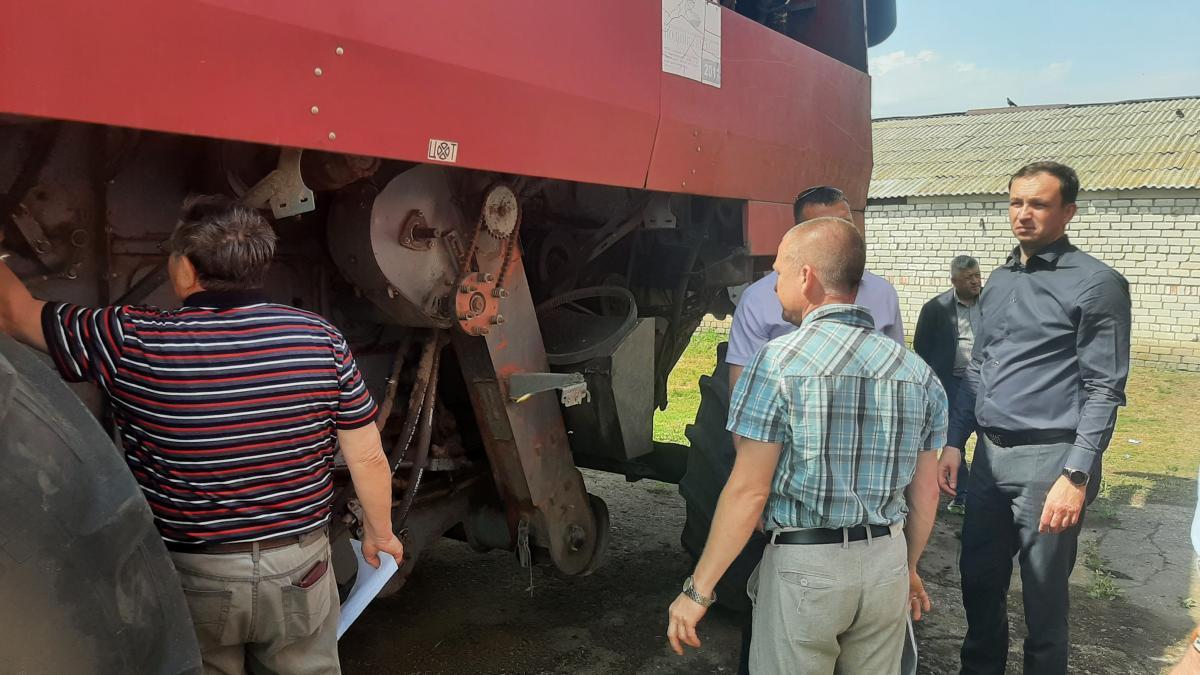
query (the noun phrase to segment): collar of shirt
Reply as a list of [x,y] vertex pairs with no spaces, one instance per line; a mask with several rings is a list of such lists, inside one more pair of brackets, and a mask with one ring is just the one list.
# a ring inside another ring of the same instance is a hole
[[[1070,251],[1075,250],[1075,248],[1070,242],[1068,236],[1064,235],[1054,242],[1044,247],[1030,257],[1030,262],[1034,258],[1040,259],[1048,264],[1053,265],[1060,256]],[[1005,266],[1016,268],[1021,265],[1020,247],[1018,245],[1011,251],[1006,260]]]
[[188,296],[183,302],[183,307],[202,308],[215,308],[220,309],[244,306],[269,302],[264,293],[259,289],[217,291],[207,290],[201,291]]
[[869,311],[864,306],[853,304],[832,304],[822,306],[810,312],[805,316],[800,325],[804,327],[813,322],[827,319],[846,324],[871,329],[875,328],[874,321]]

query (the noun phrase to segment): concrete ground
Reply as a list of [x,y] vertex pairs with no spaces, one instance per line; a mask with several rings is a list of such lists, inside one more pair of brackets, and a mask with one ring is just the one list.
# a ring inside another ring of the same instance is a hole
[[[699,626],[703,647],[677,658],[665,642],[666,609],[692,564],[677,543],[685,508],[674,486],[648,481],[630,484],[621,477],[585,471],[589,489],[608,501],[614,532],[609,561],[591,577],[564,580],[539,570],[522,570],[511,553],[474,554],[466,545],[445,539],[423,556],[406,587],[397,595],[376,602],[341,641],[343,670],[348,674],[453,673],[635,673],[694,674],[735,672],[740,636],[734,616],[712,611]],[[1188,598],[1193,597],[1193,556],[1188,538],[1193,507],[1151,503],[1140,507],[1124,506],[1087,522],[1072,586],[1073,673],[1160,673],[1180,654],[1193,623]],[[922,673],[956,673],[964,623],[956,568],[958,516],[942,515],[921,570],[935,605],[933,613],[918,626]],[[1021,608],[1018,578],[1014,578],[1010,617],[1014,635],[1010,650],[1009,673],[1020,673]]]

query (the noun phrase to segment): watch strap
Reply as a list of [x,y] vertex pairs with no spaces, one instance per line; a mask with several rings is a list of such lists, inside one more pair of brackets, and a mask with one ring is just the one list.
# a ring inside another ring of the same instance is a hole
[[710,598],[700,594],[694,587],[694,581],[693,576],[689,576],[685,581],[683,586],[682,593],[690,599],[705,608],[709,607],[716,602],[716,594],[715,590]]

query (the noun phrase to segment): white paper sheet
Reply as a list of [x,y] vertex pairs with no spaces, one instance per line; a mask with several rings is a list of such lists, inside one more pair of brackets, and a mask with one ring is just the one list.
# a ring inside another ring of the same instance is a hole
[[337,636],[339,640],[349,627],[359,616],[366,607],[378,594],[398,569],[397,561],[389,554],[383,552],[379,553],[380,564],[378,568],[372,567],[362,556],[362,543],[358,540],[351,539],[350,542],[356,558],[358,570],[354,585],[341,607]]
[[691,79],[719,88],[721,84],[721,7],[707,0],[662,0],[662,71]]

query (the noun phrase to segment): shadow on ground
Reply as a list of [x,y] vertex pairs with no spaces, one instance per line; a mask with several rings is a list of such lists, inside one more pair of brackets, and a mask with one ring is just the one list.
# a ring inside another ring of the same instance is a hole
[[[629,484],[617,476],[585,471],[589,489],[609,502],[614,532],[609,561],[591,577],[564,580],[535,570],[531,578],[510,553],[477,554],[461,543],[445,540],[426,553],[402,593],[374,604],[341,642],[342,665],[347,674],[452,673],[650,673],[677,674],[734,673],[740,638],[735,617],[717,612],[707,616],[700,628],[704,647],[679,658],[668,650],[664,636],[666,609],[691,567],[677,540],[684,518],[684,505],[673,487],[651,481]],[[1072,673],[1121,674],[1162,672],[1181,652],[1192,624],[1187,599],[1192,596],[1192,554],[1188,536],[1193,506],[1157,503],[1152,499],[1141,508],[1132,505],[1113,494],[1114,518],[1089,520],[1081,537],[1081,560],[1072,579]],[[964,623],[956,563],[961,518],[943,513],[921,569],[936,608],[918,627],[922,673],[956,673]],[[1014,577],[1010,614],[1013,635],[1008,672],[1020,673],[1020,644],[1024,633],[1019,579]],[[1082,563],[1086,549],[1090,566],[1109,573],[1103,598],[1090,597],[1100,575]],[[1192,493],[1193,487],[1170,486],[1180,493]],[[1154,476],[1155,480],[1184,480],[1169,476]]]

